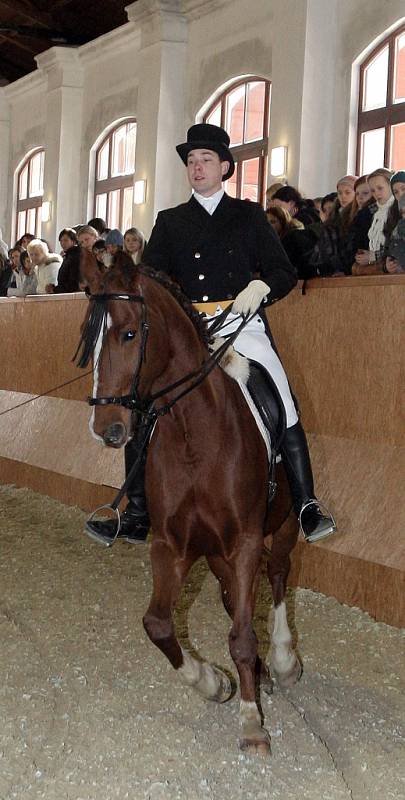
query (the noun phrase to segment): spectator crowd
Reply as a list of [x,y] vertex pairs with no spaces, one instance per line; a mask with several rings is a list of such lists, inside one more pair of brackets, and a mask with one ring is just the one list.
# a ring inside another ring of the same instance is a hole
[[379,168],[368,175],[360,176],[346,175],[339,179],[336,186],[336,191],[313,200],[307,200],[293,187],[276,184],[267,190],[267,216],[280,238],[284,247],[300,278],[371,275],[382,273],[393,274],[405,273],[405,169],[394,173],[384,168]]
[[[390,274],[405,274],[405,169],[394,173],[384,168],[379,168],[370,174],[359,177],[347,174],[338,180],[335,192],[313,199],[305,199],[296,188],[279,183],[271,185],[266,193],[266,212],[268,221],[281,241],[300,278],[373,275],[381,273]],[[146,239],[139,229],[132,227],[123,233],[117,229],[110,230],[102,219],[94,218],[84,225],[64,228],[58,236],[60,253],[51,252],[47,242],[27,231],[10,250],[0,236],[0,296],[12,297],[39,294],[74,292],[84,289],[80,274],[80,253],[83,248],[93,253],[102,271],[108,269],[115,254],[122,250],[137,264],[141,262]]]
[[84,287],[81,281],[80,270],[80,253],[83,248],[92,252],[97,260],[101,271],[107,270],[111,263],[113,255],[122,249],[137,265],[141,260],[145,241],[143,233],[135,227],[130,228],[123,234],[117,229],[109,230],[102,219],[94,218],[87,224],[63,229],[58,236],[60,253],[51,252],[47,242],[27,232],[9,250],[0,235],[0,296],[12,297],[36,294],[68,293],[81,291]]

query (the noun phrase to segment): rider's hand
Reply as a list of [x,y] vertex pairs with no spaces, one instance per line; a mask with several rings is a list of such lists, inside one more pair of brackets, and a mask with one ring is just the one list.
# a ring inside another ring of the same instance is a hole
[[232,306],[233,313],[246,316],[257,311],[265,297],[271,292],[270,288],[263,280],[252,280],[247,286],[247,287],[238,294]]

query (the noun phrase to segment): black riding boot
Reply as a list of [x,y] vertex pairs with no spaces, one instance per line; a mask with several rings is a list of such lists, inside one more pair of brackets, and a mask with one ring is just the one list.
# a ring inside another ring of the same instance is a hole
[[[145,479],[146,447],[139,468],[127,490],[128,503],[124,511],[121,515],[121,525],[118,537],[135,544],[142,543],[146,540],[150,525],[145,494]],[[93,538],[108,546],[114,541],[117,524],[115,519],[102,521],[95,521],[91,520],[86,523],[86,532]],[[125,473],[128,474],[138,455],[138,440],[136,436],[125,448]]]
[[306,437],[302,426],[300,422],[286,429],[280,450],[292,495],[294,510],[299,520],[302,532],[307,541],[312,542],[325,538],[336,531],[336,525],[332,516],[323,514],[315,496],[312,470]]

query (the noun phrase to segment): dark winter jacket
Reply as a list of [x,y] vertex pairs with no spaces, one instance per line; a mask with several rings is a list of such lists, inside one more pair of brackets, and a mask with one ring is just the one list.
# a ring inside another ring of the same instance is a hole
[[54,289],[54,293],[68,293],[80,291],[79,283],[80,281],[80,248],[78,245],[74,245],[66,251],[58,273],[58,284]]

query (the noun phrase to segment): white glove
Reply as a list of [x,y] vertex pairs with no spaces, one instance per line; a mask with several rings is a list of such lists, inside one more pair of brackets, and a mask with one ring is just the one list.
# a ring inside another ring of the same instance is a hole
[[247,287],[238,294],[232,306],[233,313],[247,316],[258,310],[263,300],[271,291],[269,286],[261,280],[252,280],[247,286]]

